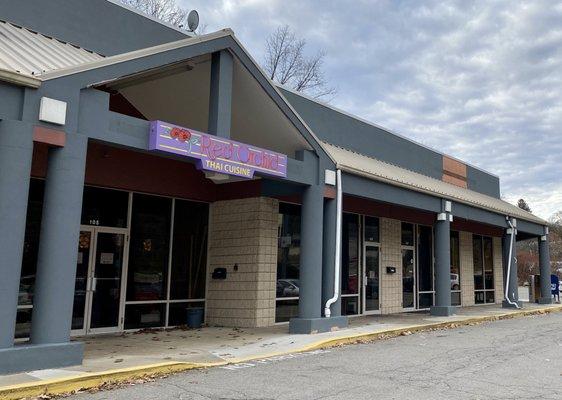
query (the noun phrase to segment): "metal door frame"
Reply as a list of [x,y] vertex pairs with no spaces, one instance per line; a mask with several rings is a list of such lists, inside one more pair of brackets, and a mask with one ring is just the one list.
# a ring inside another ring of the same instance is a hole
[[[360,276],[359,275],[360,280],[359,284],[361,289],[360,300],[361,298],[361,314],[366,315],[381,314],[382,294],[382,276],[381,267],[382,263],[381,256],[381,248],[380,239],[381,231],[380,218],[375,216],[379,221],[379,242],[367,241],[365,239],[365,215],[362,215],[360,219],[360,228],[361,234],[360,241],[362,244],[360,249],[362,254],[360,254],[361,261]],[[366,288],[367,284],[366,269],[366,247],[376,247],[378,252],[378,269],[379,281],[378,285],[379,297],[379,306],[377,310],[366,310]]]
[[[84,325],[82,329],[78,330],[72,330],[71,334],[75,336],[94,334],[113,333],[123,331],[126,289],[126,283],[128,268],[129,244],[129,228],[118,228],[101,226],[81,225],[80,232],[90,232],[90,249],[88,270],[87,275],[86,294],[84,316]],[[94,277],[96,265],[97,241],[99,233],[122,234],[124,239],[123,248],[123,263],[121,273],[120,295],[117,325],[113,327],[95,328],[91,328],[91,316],[92,310]]]

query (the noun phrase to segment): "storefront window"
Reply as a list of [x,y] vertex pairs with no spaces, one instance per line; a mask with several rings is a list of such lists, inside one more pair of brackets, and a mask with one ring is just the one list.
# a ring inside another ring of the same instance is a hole
[[460,249],[459,232],[451,231],[450,238],[450,252],[451,282],[451,304],[455,306],[461,306],[461,292],[460,269]]
[[161,197],[134,194],[133,200],[129,263],[128,268],[127,301],[146,301],[165,300],[167,293],[166,289],[168,268],[170,230],[172,199]]
[[495,300],[494,281],[493,272],[493,242],[491,237],[485,237],[478,235],[473,235],[473,250],[474,272],[475,294],[475,304],[493,303]]
[[208,204],[179,200],[175,200],[173,244],[171,278],[170,299],[203,299],[205,295],[206,264],[207,252],[208,210]]
[[30,182],[24,244],[18,301],[18,306],[15,337],[20,338],[29,336],[29,332],[31,323],[32,309],[38,254],[40,232],[44,190],[44,180],[31,178]]
[[342,311],[342,315],[351,315],[360,313],[358,309],[359,304],[358,300],[359,296],[359,215],[344,213],[342,219],[342,245],[341,268],[341,274]]
[[375,217],[370,217],[366,216],[364,220],[365,226],[365,242],[373,242],[380,243],[379,234],[379,219]]
[[404,221],[401,225],[401,245],[406,246],[413,246],[414,244],[414,225],[409,223],[404,223]]
[[431,227],[425,226],[419,226],[419,239],[417,248],[418,252],[418,288],[418,308],[422,309],[432,307],[434,300],[434,284],[433,253],[433,232]]
[[122,191],[86,186],[84,189],[83,198],[81,224],[86,225],[103,226],[123,228],[127,226],[127,222],[129,193]]
[[299,280],[300,262],[300,249],[301,207],[296,205],[281,203],[279,207],[278,240],[278,251],[277,274],[276,295],[277,299],[276,306],[276,322],[285,322],[298,315]]

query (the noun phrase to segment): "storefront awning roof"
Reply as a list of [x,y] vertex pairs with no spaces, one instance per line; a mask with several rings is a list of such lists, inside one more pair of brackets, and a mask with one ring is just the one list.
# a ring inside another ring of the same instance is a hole
[[71,67],[98,60],[103,59],[102,55],[87,50],[82,48],[4,21],[0,21],[0,69],[9,72],[23,75],[29,77],[38,77],[45,73],[60,69]]
[[323,142],[323,146],[335,161],[338,168],[345,172],[397,186],[443,198],[501,214],[540,224],[547,225],[546,221],[536,216],[500,199],[447,183],[431,177],[396,166],[328,143]]

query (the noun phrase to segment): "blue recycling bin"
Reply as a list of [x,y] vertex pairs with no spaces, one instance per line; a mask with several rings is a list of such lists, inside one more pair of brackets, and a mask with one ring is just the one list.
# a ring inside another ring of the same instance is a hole
[[203,323],[204,309],[202,308],[189,308],[185,311],[187,311],[187,325],[189,328],[196,329],[201,328],[201,327]]

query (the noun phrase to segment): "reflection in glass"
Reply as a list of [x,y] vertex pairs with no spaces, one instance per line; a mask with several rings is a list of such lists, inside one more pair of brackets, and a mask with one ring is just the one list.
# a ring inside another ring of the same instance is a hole
[[493,242],[491,237],[483,237],[483,249],[484,255],[483,253],[484,265],[484,285],[485,289],[494,289],[493,263]]
[[365,246],[365,275],[366,282],[365,291],[365,297],[366,301],[365,306],[366,311],[373,311],[379,309],[379,287],[380,283],[379,268],[379,249],[375,246]]
[[168,326],[172,327],[175,326],[181,326],[187,324],[187,308],[199,308],[204,310],[204,302],[182,302],[180,303],[170,303],[169,308]]
[[[418,258],[418,289],[420,292],[433,291],[433,284],[434,280],[433,273],[433,252],[432,227],[420,226],[419,229]],[[421,308],[421,300],[419,308]]]
[[168,264],[171,211],[172,200],[167,198],[136,194],[133,198],[133,202],[130,243],[127,292],[127,301],[165,300],[167,293],[166,288]]
[[341,286],[342,294],[359,294],[359,216],[355,214],[350,214],[344,213],[342,220],[342,248],[341,275],[342,279]]
[[342,306],[342,310],[341,311],[342,315],[355,315],[359,314],[359,300],[358,296],[351,296],[349,297],[342,297],[341,302]]
[[300,254],[301,206],[284,203],[280,203],[279,208],[278,233],[278,251],[277,270],[276,293],[277,300],[276,305],[276,322],[285,322],[290,320],[290,318],[298,316],[298,299],[288,300],[278,300],[284,298],[293,298],[299,296]]
[[80,232],[78,247],[78,252],[75,285],[72,321],[72,329],[77,330],[84,329],[87,286],[88,272],[89,268],[91,245],[91,232],[85,232]]
[[32,308],[23,308],[17,310],[17,314],[15,332],[15,339],[29,337],[31,328]]
[[473,254],[474,276],[474,280],[475,290],[484,289],[483,268],[482,243],[482,237],[474,234],[473,239]]
[[100,232],[97,235],[93,282],[92,283],[92,299],[90,328],[94,329],[99,328],[116,327],[119,323],[119,315],[121,292],[121,281],[123,266],[123,252],[125,239],[125,235],[112,233]]
[[170,299],[199,299],[205,297],[205,278],[207,251],[208,209],[208,204],[179,200],[175,200],[175,206],[171,280]]
[[474,269],[475,291],[475,304],[493,303],[495,301],[493,263],[493,238],[477,235],[473,235],[473,251]]
[[18,305],[31,305],[33,302],[33,297],[35,281],[41,223],[44,191],[44,181],[39,179],[31,179],[30,183],[24,244],[18,303]]
[[451,304],[455,306],[461,306],[461,300],[460,291],[461,287],[460,278],[460,249],[459,232],[455,231],[451,231],[450,240],[450,255],[451,277]]
[[300,230],[301,226],[300,213],[300,206],[282,203],[280,203],[280,209],[278,231],[278,251],[277,274],[277,297],[298,297],[298,288],[300,264]]
[[401,244],[404,246],[413,246],[414,244],[414,225],[409,223],[402,222],[401,227]]
[[276,305],[276,310],[275,321],[276,323],[283,322],[288,322],[292,318],[298,316],[298,303],[299,303],[297,299],[293,300],[277,300]]
[[403,282],[403,308],[414,308],[414,254],[413,250],[409,249],[402,249],[402,268],[403,274],[402,278]]
[[127,226],[127,221],[129,194],[128,192],[87,186],[84,187],[81,220],[81,224],[86,225],[116,227],[123,228]]
[[160,327],[165,325],[165,304],[128,304],[125,309],[125,329]]
[[380,240],[379,235],[379,218],[366,216],[364,220],[365,222],[365,229],[364,227],[365,235],[365,241],[370,242],[374,242],[379,243]]

